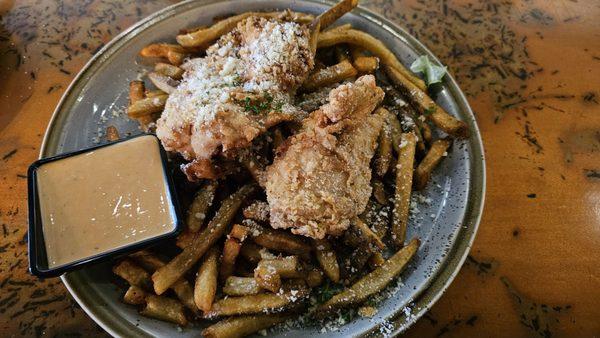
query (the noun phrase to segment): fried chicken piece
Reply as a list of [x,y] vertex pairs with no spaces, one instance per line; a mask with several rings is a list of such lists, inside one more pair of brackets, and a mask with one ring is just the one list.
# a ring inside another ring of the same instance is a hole
[[287,140],[278,151],[278,155],[266,172],[266,187],[267,197],[270,207],[270,219],[272,228],[290,228],[293,233],[320,239],[324,238],[327,234],[337,236],[349,227],[351,219],[364,211],[371,194],[371,171],[369,165],[376,147],[376,141],[383,123],[383,117],[372,113],[382,100],[384,95],[382,89],[376,86],[375,79],[372,75],[366,75],[351,83],[341,85],[330,92],[329,103],[316,110],[305,120],[301,131]]
[[206,56],[189,60],[182,67],[185,71],[183,80],[174,92],[170,94],[161,117],[157,122],[157,135],[167,150],[179,152],[186,160],[193,161],[183,167],[189,178],[209,178],[213,173],[211,158],[222,153],[249,146],[252,140],[272,126],[292,119],[301,111],[293,105],[292,98],[296,90],[307,76],[314,63],[314,57],[309,44],[309,30],[307,26],[296,23],[258,17],[250,17],[239,23],[236,29],[220,38],[214,45],[207,49]]

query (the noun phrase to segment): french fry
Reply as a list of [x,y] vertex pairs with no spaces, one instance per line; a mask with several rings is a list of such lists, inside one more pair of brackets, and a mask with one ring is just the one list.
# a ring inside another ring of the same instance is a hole
[[272,229],[258,226],[253,229],[251,233],[253,241],[257,244],[266,248],[295,255],[308,259],[310,258],[311,246],[304,241],[300,236],[293,235],[285,231]]
[[149,294],[146,298],[146,306],[140,313],[145,316],[165,321],[168,321],[183,326],[187,326],[187,319],[185,316],[183,305],[176,300],[166,297]]
[[242,244],[239,240],[235,238],[230,235],[225,241],[224,245],[223,250],[219,272],[219,277],[221,281],[223,281],[233,274],[235,268],[235,264],[237,257],[240,253]]
[[463,138],[468,137],[469,133],[467,125],[446,112],[442,107],[438,105],[427,95],[425,90],[416,85],[410,81],[394,67],[385,67],[389,77],[396,85],[399,90],[412,102],[414,107],[429,120],[439,128],[450,135]]
[[267,315],[256,315],[228,318],[218,322],[206,328],[202,332],[202,336],[206,338],[222,338],[243,337],[285,321],[293,317],[288,314],[269,314]]
[[311,91],[316,89],[322,87],[337,83],[349,78],[351,78],[357,75],[357,72],[349,61],[345,60],[337,64],[318,71],[310,75],[304,83],[303,86],[304,90]]
[[281,288],[281,278],[304,278],[305,274],[302,270],[300,263],[297,256],[288,256],[286,257],[280,257],[272,259],[262,259],[258,264],[255,270],[254,276],[259,285],[263,288],[276,293]]
[[[276,18],[288,14],[285,12],[270,12],[266,13],[262,12],[247,12],[224,19],[207,28],[197,30],[189,33],[177,35],[176,40],[182,46],[188,48],[198,48],[205,49],[216,40],[223,35],[229,32],[235,28],[239,22],[251,16],[255,16]],[[295,21],[301,23],[310,23],[315,17],[302,13],[289,12],[292,13],[291,21]]]
[[420,244],[419,240],[415,238],[406,246],[391,257],[381,266],[365,276],[348,288],[333,297],[325,303],[317,308],[314,314],[317,318],[322,318],[339,308],[358,304],[364,301],[370,296],[382,290],[395,278],[400,274],[417,251]]
[[123,301],[128,304],[133,305],[140,305],[145,304],[146,300],[145,300],[147,295],[146,291],[145,291],[139,287],[134,285],[131,285],[126,292],[123,298]]
[[154,85],[154,86],[166,93],[170,94],[174,92],[179,84],[179,81],[173,79],[167,76],[160,74],[156,72],[151,72],[147,74],[149,79]]
[[160,295],[187,272],[216,241],[222,237],[227,230],[231,221],[246,198],[256,191],[256,185],[249,184],[243,187],[224,201],[215,216],[205,229],[195,234],[193,241],[178,255],[166,265],[157,270],[152,276],[155,292]]
[[177,236],[176,241],[176,246],[180,248],[180,249],[184,249],[187,246],[193,241],[195,234],[188,229],[190,228],[186,228]]
[[380,177],[384,177],[388,171],[390,164],[392,161],[392,147],[391,128],[388,123],[384,123],[379,135],[379,141],[378,146],[376,150],[374,161],[375,173]]
[[234,224],[229,235],[229,236],[238,240],[243,243],[251,231],[248,227],[238,224]]
[[152,98],[165,95],[169,95],[167,93],[159,89],[155,90],[146,90],[146,94],[145,92],[146,98]]
[[[198,312],[198,308],[195,303],[194,298],[193,290],[189,282],[185,278],[181,278],[171,286],[171,288],[182,303],[196,315]],[[141,250],[128,256],[148,272],[153,272],[165,265],[165,262],[149,251]]]
[[216,190],[218,186],[218,180],[210,180],[197,192],[188,210],[187,217],[187,227],[191,233],[198,232],[202,227],[206,218],[209,209],[213,202]]
[[378,57],[382,64],[387,65],[396,70],[417,87],[423,91],[426,90],[426,85],[422,80],[405,68],[391,51],[380,41],[367,33],[353,29],[347,29],[345,30],[333,30],[322,32],[319,35],[318,48],[328,47],[342,43],[345,43],[358,46],[367,50],[375,56]]
[[432,137],[432,132],[431,128],[426,122],[422,123],[422,131],[423,139],[427,144],[431,144],[433,136]]
[[242,246],[240,253],[241,256],[245,258],[248,262],[257,264],[261,259],[260,250],[260,246],[254,243],[246,241]]
[[358,0],[341,0],[335,5],[319,15],[317,18],[321,23],[321,29],[325,29],[345,14],[349,12],[358,5]]
[[152,290],[152,283],[150,278],[150,274],[145,270],[130,260],[126,259],[113,267],[113,273],[120,277],[126,281],[131,285],[137,286],[144,289],[148,290]]
[[400,150],[396,167],[396,187],[394,199],[394,203],[391,232],[392,234],[391,239],[397,247],[402,247],[405,241],[410,205],[410,201],[413,179],[414,164],[416,145],[416,135],[411,132],[402,134]]
[[194,289],[194,300],[197,307],[205,313],[211,309],[216,293],[217,288],[218,270],[218,259],[219,253],[216,247],[211,247],[199,268],[196,278]]
[[275,128],[273,131],[273,149],[276,151],[283,143],[285,139],[281,130],[281,128]]
[[183,69],[177,66],[171,64],[159,62],[155,64],[154,71],[159,74],[170,77],[171,78],[176,80],[180,80],[182,78],[184,71]]
[[392,142],[392,146],[397,155],[398,154],[401,141],[402,128],[400,122],[396,116],[388,110],[384,108],[379,108],[377,113],[384,115],[386,124],[389,128],[390,135]]
[[178,45],[172,44],[160,43],[148,45],[141,50],[139,54],[143,57],[156,58],[163,58],[167,59],[170,63],[177,66],[183,63],[184,59],[188,56],[184,48]]
[[265,222],[265,223],[269,221],[269,206],[267,202],[261,201],[255,201],[244,209],[243,212],[244,217],[250,219],[254,220],[258,222]]
[[140,100],[144,99],[145,97],[145,86],[143,81],[131,81],[129,84],[129,105],[131,105]]
[[384,184],[381,180],[374,178],[371,180],[371,184],[373,189],[373,196],[378,203],[382,205],[386,205],[389,201],[385,189]]
[[350,47],[350,52],[352,56],[352,61],[354,66],[360,74],[374,73],[378,69],[379,65],[379,58],[372,56],[366,56],[363,50],[355,46]]
[[306,278],[306,284],[311,288],[317,287],[323,283],[323,274],[324,274],[322,270],[317,268],[315,268],[308,271]]
[[112,142],[119,140],[120,138],[119,132],[115,126],[114,126],[111,125],[106,128],[106,137],[107,141]]
[[331,247],[330,243],[325,239],[320,240],[316,239],[313,242],[313,246],[315,250],[315,254],[318,262],[321,267],[328,278],[335,283],[338,283],[340,279],[340,271],[339,266],[335,252]]
[[252,295],[237,297],[229,297],[216,301],[209,312],[203,316],[208,319],[217,317],[250,314],[269,313],[284,310],[297,305],[307,297],[309,293],[306,288],[298,288],[300,289],[276,293],[263,293]]
[[368,263],[372,268],[376,268],[382,266],[385,262],[385,260],[383,256],[380,252],[375,252],[369,259]]
[[225,281],[223,288],[224,293],[230,296],[237,296],[254,295],[260,293],[262,289],[256,279],[252,277],[243,277],[229,276]]
[[352,223],[352,228],[353,232],[357,234],[362,238],[363,238],[362,242],[366,242],[372,244],[377,248],[382,250],[386,248],[386,246],[381,239],[358,217],[355,217]]
[[379,238],[384,238],[388,232],[390,215],[389,209],[389,205],[381,205],[376,200],[370,199],[364,212],[360,217],[373,231]]
[[352,29],[352,24],[348,23],[346,24],[342,24],[337,26],[329,27],[321,30],[327,32],[348,30],[348,29]]
[[309,28],[310,33],[309,40],[309,45],[312,56],[316,55],[317,50],[318,38],[321,28],[321,21],[317,18],[310,23]]
[[145,98],[137,101],[129,106],[127,110],[128,114],[131,118],[139,118],[147,116],[151,116],[153,114],[161,112],[164,108],[168,95],[160,95],[158,96],[149,98]]
[[429,150],[426,155],[419,164],[414,172],[415,184],[416,189],[419,190],[423,189],[427,184],[433,170],[445,155],[451,143],[451,139],[441,139],[433,142]]

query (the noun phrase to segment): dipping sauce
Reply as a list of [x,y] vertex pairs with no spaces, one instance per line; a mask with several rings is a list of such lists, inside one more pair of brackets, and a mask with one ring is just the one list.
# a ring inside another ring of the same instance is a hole
[[37,185],[43,232],[49,268],[53,268],[117,249],[130,244],[173,232],[176,227],[176,215],[171,203],[157,138],[149,134],[77,155],[44,164],[37,169]]

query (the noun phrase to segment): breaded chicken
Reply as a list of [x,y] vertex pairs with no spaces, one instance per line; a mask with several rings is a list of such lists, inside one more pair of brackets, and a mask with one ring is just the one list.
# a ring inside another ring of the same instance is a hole
[[339,235],[349,227],[351,219],[364,211],[371,193],[371,171],[369,165],[375,151],[377,138],[383,123],[383,117],[372,113],[383,99],[384,93],[376,84],[373,75],[367,75],[359,78],[353,83],[344,84],[332,90],[329,95],[329,103],[316,110],[305,120],[301,131],[287,140],[279,150],[273,164],[266,170],[266,189],[268,202],[270,206],[270,220],[272,228],[290,228],[293,233],[320,239],[327,235]]
[[248,146],[254,138],[276,124],[293,118],[300,111],[292,103],[293,96],[314,65],[314,56],[310,49],[308,27],[297,23],[257,17],[250,17],[239,23],[236,29],[220,38],[214,45],[207,49],[206,56],[187,61],[182,67],[185,71],[181,84],[170,94],[161,117],[157,122],[157,135],[167,150],[179,152],[187,160],[192,161],[183,168],[190,179],[212,178],[211,158],[217,154]]

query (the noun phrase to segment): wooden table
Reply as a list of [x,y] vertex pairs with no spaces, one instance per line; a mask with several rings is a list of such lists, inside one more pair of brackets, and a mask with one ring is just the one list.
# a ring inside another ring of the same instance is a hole
[[[592,0],[552,1],[462,1],[424,0],[414,1],[372,0],[362,4],[405,26],[446,63],[467,95],[477,116],[486,149],[488,181],[485,212],[474,247],[465,265],[447,292],[426,316],[408,332],[407,336],[534,336],[541,335],[589,337],[600,335],[600,22],[600,3]],[[27,225],[26,172],[28,165],[37,158],[43,134],[54,107],[71,80],[91,55],[118,33],[141,18],[171,3],[167,1],[0,1],[0,233],[0,336],[42,335],[79,336],[105,334],[77,305],[57,279],[41,281],[29,275],[27,269],[26,232]]]

